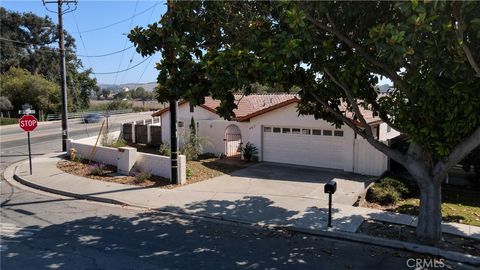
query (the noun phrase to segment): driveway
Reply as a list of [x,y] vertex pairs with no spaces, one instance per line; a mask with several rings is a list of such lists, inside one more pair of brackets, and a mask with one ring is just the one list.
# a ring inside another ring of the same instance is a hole
[[219,194],[225,193],[246,196],[273,196],[290,197],[298,199],[312,199],[324,201],[328,201],[328,195],[323,192],[324,184],[333,179],[337,181],[337,191],[333,197],[334,203],[353,205],[369,183],[376,179],[373,177],[365,176],[336,170],[272,163],[260,163],[244,169],[228,174],[197,183],[178,188],[177,190],[200,192],[215,192]]

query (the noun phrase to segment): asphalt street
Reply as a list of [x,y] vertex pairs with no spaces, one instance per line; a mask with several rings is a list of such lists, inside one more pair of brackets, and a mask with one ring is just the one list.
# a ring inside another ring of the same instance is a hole
[[[410,269],[406,263],[408,259],[425,258],[420,255],[362,244],[321,238],[286,232],[258,229],[223,222],[200,219],[184,216],[133,209],[71,199],[64,199],[25,191],[12,186],[2,180],[0,185],[2,206],[1,219],[1,269],[370,269]],[[456,269],[473,269],[473,267],[449,264]]]
[[[1,213],[0,218],[0,269],[227,269],[411,269],[406,262],[418,259],[432,259],[422,255],[352,242],[323,238],[288,232],[249,227],[233,223],[117,206],[61,197],[24,187],[19,188],[5,181],[3,171],[9,164],[26,158],[26,147],[22,132],[10,133],[2,129],[1,156],[2,178],[0,184]],[[48,137],[51,131],[60,129],[56,123],[40,128],[32,147],[34,153],[38,154],[60,150],[60,136]],[[475,268],[451,262],[438,269],[473,269]],[[87,132],[71,133],[72,138],[87,137]],[[16,138],[3,142],[3,134],[16,134]],[[142,116],[132,114],[133,118]],[[93,123],[90,127],[94,133]]]

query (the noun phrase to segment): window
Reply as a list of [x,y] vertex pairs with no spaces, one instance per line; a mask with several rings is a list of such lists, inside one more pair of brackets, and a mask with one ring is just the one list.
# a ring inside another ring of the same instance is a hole
[[310,135],[311,134],[311,130],[309,129],[302,129],[302,134],[306,135]]
[[291,132],[292,130],[292,134],[300,134],[300,129],[298,128],[292,128]]
[[334,136],[341,137],[345,136],[344,135],[344,132],[341,130],[335,130],[334,132]]
[[387,125],[387,133],[391,132],[391,127]]
[[332,136],[332,131],[330,130],[323,130],[323,135],[326,136]]
[[282,130],[278,127],[274,127],[273,129],[273,133],[280,133],[281,131]]
[[264,127],[264,132],[272,132],[272,128],[270,127]]
[[178,121],[178,127],[184,127],[184,122],[182,121]]
[[319,130],[313,129],[312,132],[313,135],[321,135],[322,134],[321,130]]
[[284,134],[290,133],[291,129],[290,131],[290,128],[283,128],[282,131],[282,133],[286,133]]

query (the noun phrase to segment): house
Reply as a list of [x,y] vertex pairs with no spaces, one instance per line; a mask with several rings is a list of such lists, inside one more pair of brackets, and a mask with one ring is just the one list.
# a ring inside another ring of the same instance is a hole
[[[236,104],[238,108],[234,110],[235,118],[230,121],[225,120],[215,112],[221,101],[206,97],[204,105],[192,106],[186,101],[179,101],[178,106],[178,134],[182,145],[182,134],[188,133],[192,116],[195,122],[198,136],[206,137],[209,143],[203,151],[230,156],[240,156],[240,148],[248,142],[255,145],[258,149],[258,161],[264,161],[327,168],[369,175],[380,175],[388,169],[388,158],[382,153],[375,149],[363,139],[357,136],[352,129],[345,125],[338,129],[330,123],[309,115],[302,116],[297,113],[298,96],[290,94],[254,94],[249,96],[235,95]],[[400,134],[377,118],[366,112],[366,119],[378,138],[386,143],[390,139]],[[162,127],[162,141],[168,143],[170,139],[170,124],[169,107],[152,114],[161,118]]]

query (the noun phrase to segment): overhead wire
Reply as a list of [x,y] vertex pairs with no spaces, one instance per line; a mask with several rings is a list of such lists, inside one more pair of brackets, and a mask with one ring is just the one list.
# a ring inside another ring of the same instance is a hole
[[[0,36],[0,41],[6,41],[16,43],[19,45],[24,44],[22,45],[41,46],[43,47],[37,48],[39,50],[45,49],[43,50],[48,50],[53,51],[59,48],[55,47],[49,47],[42,44],[36,44],[9,39],[1,37]],[[92,58],[96,58],[109,56],[120,53],[129,49],[133,48],[134,47],[133,45],[123,49],[108,53],[97,55],[91,55],[77,54],[75,55],[79,57]]]
[[[137,53],[136,50],[133,50],[132,54],[128,63],[127,68],[129,68],[129,67],[133,61]],[[148,16],[147,22],[150,22],[152,16],[154,12],[156,7],[154,7],[150,13],[149,18]],[[123,83],[125,78],[127,74],[128,73],[124,73],[120,82],[121,85]],[[147,68],[149,64],[147,62]]]
[[[74,13],[72,13],[73,19],[76,27],[79,34],[82,45],[86,53],[88,54],[88,50],[87,49],[82,35],[79,27]],[[90,58],[87,58],[87,60],[91,69],[93,70],[93,65],[91,63]]]
[[92,72],[92,74],[99,75],[116,74],[130,70],[140,65],[145,62],[153,56],[153,55],[146,58],[142,61],[131,67],[127,69],[121,70],[110,72]]
[[140,81],[148,68],[149,67],[150,67],[151,62],[153,59],[153,58],[152,56],[142,72],[136,84],[139,84],[140,82]]
[[[90,29],[86,30],[80,33],[87,33],[91,32],[105,29],[118,24],[125,22],[145,13],[149,10],[155,7],[161,3],[159,2],[154,5],[132,16],[117,22],[101,27]],[[135,9],[134,13],[136,11]],[[137,2],[138,4],[138,1]]]
[[[117,69],[120,69],[121,65],[123,61],[124,54],[124,50],[121,55],[120,61]],[[132,16],[130,22],[128,29],[129,31],[131,28],[131,24],[132,26],[134,16]],[[138,6],[138,0],[135,2],[134,13],[134,15],[136,11]],[[118,78],[118,74],[120,73],[115,73],[114,86],[116,83]],[[124,44],[124,48],[128,47],[127,46],[128,38],[126,38]],[[128,68],[127,69],[128,71]]]

